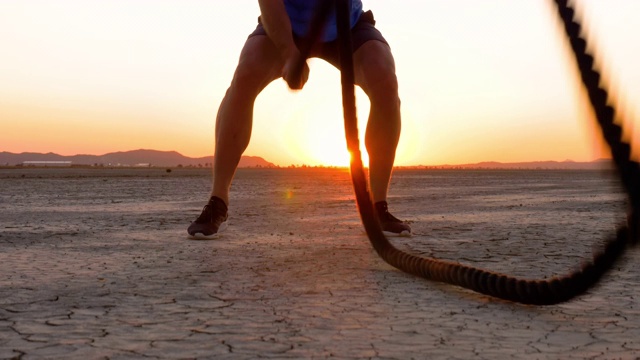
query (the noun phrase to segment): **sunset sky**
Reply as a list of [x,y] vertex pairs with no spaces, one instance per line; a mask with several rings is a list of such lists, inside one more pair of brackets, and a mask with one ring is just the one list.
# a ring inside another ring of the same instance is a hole
[[[175,150],[189,157],[212,155],[215,113],[234,72],[237,59],[247,35],[254,29],[259,10],[256,0],[99,0],[0,0],[0,152],[53,152],[65,155],[94,154],[138,149]],[[390,43],[396,62],[402,102],[403,129],[396,165],[427,165],[473,163],[482,161],[591,160],[603,156],[581,88],[557,17],[548,0],[400,0],[363,0],[364,7],[374,11],[378,27]],[[338,70],[317,59],[310,61],[311,75],[304,91],[290,92],[282,80],[273,82],[256,101],[252,142],[244,155],[260,156],[276,164],[346,165],[348,159],[344,137]],[[609,82],[615,90],[628,127],[635,124],[635,133],[625,134],[634,141],[636,158],[640,153],[638,109],[640,102],[640,0],[579,0],[579,5]],[[369,104],[363,92],[357,91],[361,130],[366,122]]]

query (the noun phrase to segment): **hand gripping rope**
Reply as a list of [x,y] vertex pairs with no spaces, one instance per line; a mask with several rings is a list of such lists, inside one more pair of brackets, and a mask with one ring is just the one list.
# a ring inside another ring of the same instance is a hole
[[622,140],[622,127],[614,123],[616,110],[607,103],[608,93],[600,85],[600,74],[594,66],[594,58],[586,51],[587,43],[580,35],[580,24],[574,19],[575,13],[565,0],[554,0],[563,23],[581,75],[582,80],[604,138],[610,148],[622,184],[629,198],[628,225],[620,225],[615,233],[608,238],[603,251],[595,255],[590,263],[584,264],[581,269],[561,277],[538,280],[522,279],[453,262],[409,254],[394,247],[383,234],[376,219],[367,186],[359,144],[356,111],[353,61],[349,18],[350,0],[326,0],[319,3],[297,66],[300,72],[314,42],[318,40],[331,9],[335,5],[337,20],[341,75],[344,121],[348,149],[351,154],[350,170],[358,207],[365,230],[372,245],[382,259],[400,270],[428,279],[456,285],[495,297],[520,303],[544,305],[563,302],[583,293],[598,281],[602,276],[619,258],[627,246],[637,243],[640,206],[640,165],[631,160],[631,146]]

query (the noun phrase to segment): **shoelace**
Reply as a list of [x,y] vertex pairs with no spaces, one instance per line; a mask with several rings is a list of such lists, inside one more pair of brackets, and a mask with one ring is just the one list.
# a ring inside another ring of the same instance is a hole
[[208,204],[203,207],[202,213],[199,216],[195,221],[197,223],[205,223],[210,221],[212,217],[212,213],[213,213],[211,204]]
[[376,210],[378,213],[379,220],[383,222],[395,222],[402,223],[402,221],[391,214],[388,210],[388,205],[385,203],[376,206]]
[[381,214],[380,215],[380,220],[390,222],[395,222],[402,223],[402,221],[394,216],[389,212],[385,208],[385,211]]

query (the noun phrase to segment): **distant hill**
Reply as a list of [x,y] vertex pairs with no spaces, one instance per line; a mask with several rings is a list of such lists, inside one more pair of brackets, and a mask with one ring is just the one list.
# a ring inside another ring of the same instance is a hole
[[[175,167],[180,165],[185,166],[210,166],[213,160],[213,156],[196,158],[187,157],[175,151],[163,151],[140,149],[130,151],[109,153],[102,155],[79,155],[65,156],[53,153],[20,153],[0,152],[0,165],[7,165],[11,166],[21,164],[26,161],[71,161],[71,165],[126,166],[145,166]],[[272,163],[267,161],[260,157],[254,156],[242,156],[239,167],[277,167]]]
[[453,169],[547,169],[551,170],[555,169],[580,170],[596,170],[613,169],[614,165],[610,159],[600,159],[589,162],[577,162],[569,160],[561,161],[562,162],[554,161],[518,162],[514,163],[488,162],[481,162],[472,164],[452,165],[444,165],[429,167],[430,168]]

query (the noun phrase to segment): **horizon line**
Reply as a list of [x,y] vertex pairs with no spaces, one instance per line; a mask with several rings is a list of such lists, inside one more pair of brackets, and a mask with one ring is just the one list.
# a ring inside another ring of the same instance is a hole
[[[437,164],[422,164],[400,165],[394,165],[394,168],[408,168],[425,167],[429,168],[440,167],[458,167],[481,166],[486,167],[491,164],[502,165],[514,165],[525,164],[532,165],[545,163],[568,164],[590,164],[599,162],[610,161],[611,157],[602,157],[591,160],[585,161],[577,161],[569,159],[561,160],[544,160],[512,161],[508,162],[493,160],[485,160],[474,162]],[[17,155],[28,154],[39,154],[46,155],[50,154],[64,157],[83,156],[102,156],[119,153],[126,153],[140,151],[147,151],[161,153],[174,153],[189,159],[198,159],[210,157],[213,159],[214,155],[209,155],[197,157],[187,156],[176,150],[161,150],[138,148],[140,149],[113,151],[101,154],[78,153],[71,155],[63,155],[52,151],[44,152],[23,151],[18,153],[4,150],[0,151],[1,152]],[[242,155],[242,157],[255,158],[259,158],[266,162],[274,165],[274,167],[284,168],[291,167],[316,167],[339,168],[348,168],[350,165],[342,165],[320,164],[312,165],[303,163],[299,164],[292,163],[287,165],[283,165],[277,164],[259,155]]]

